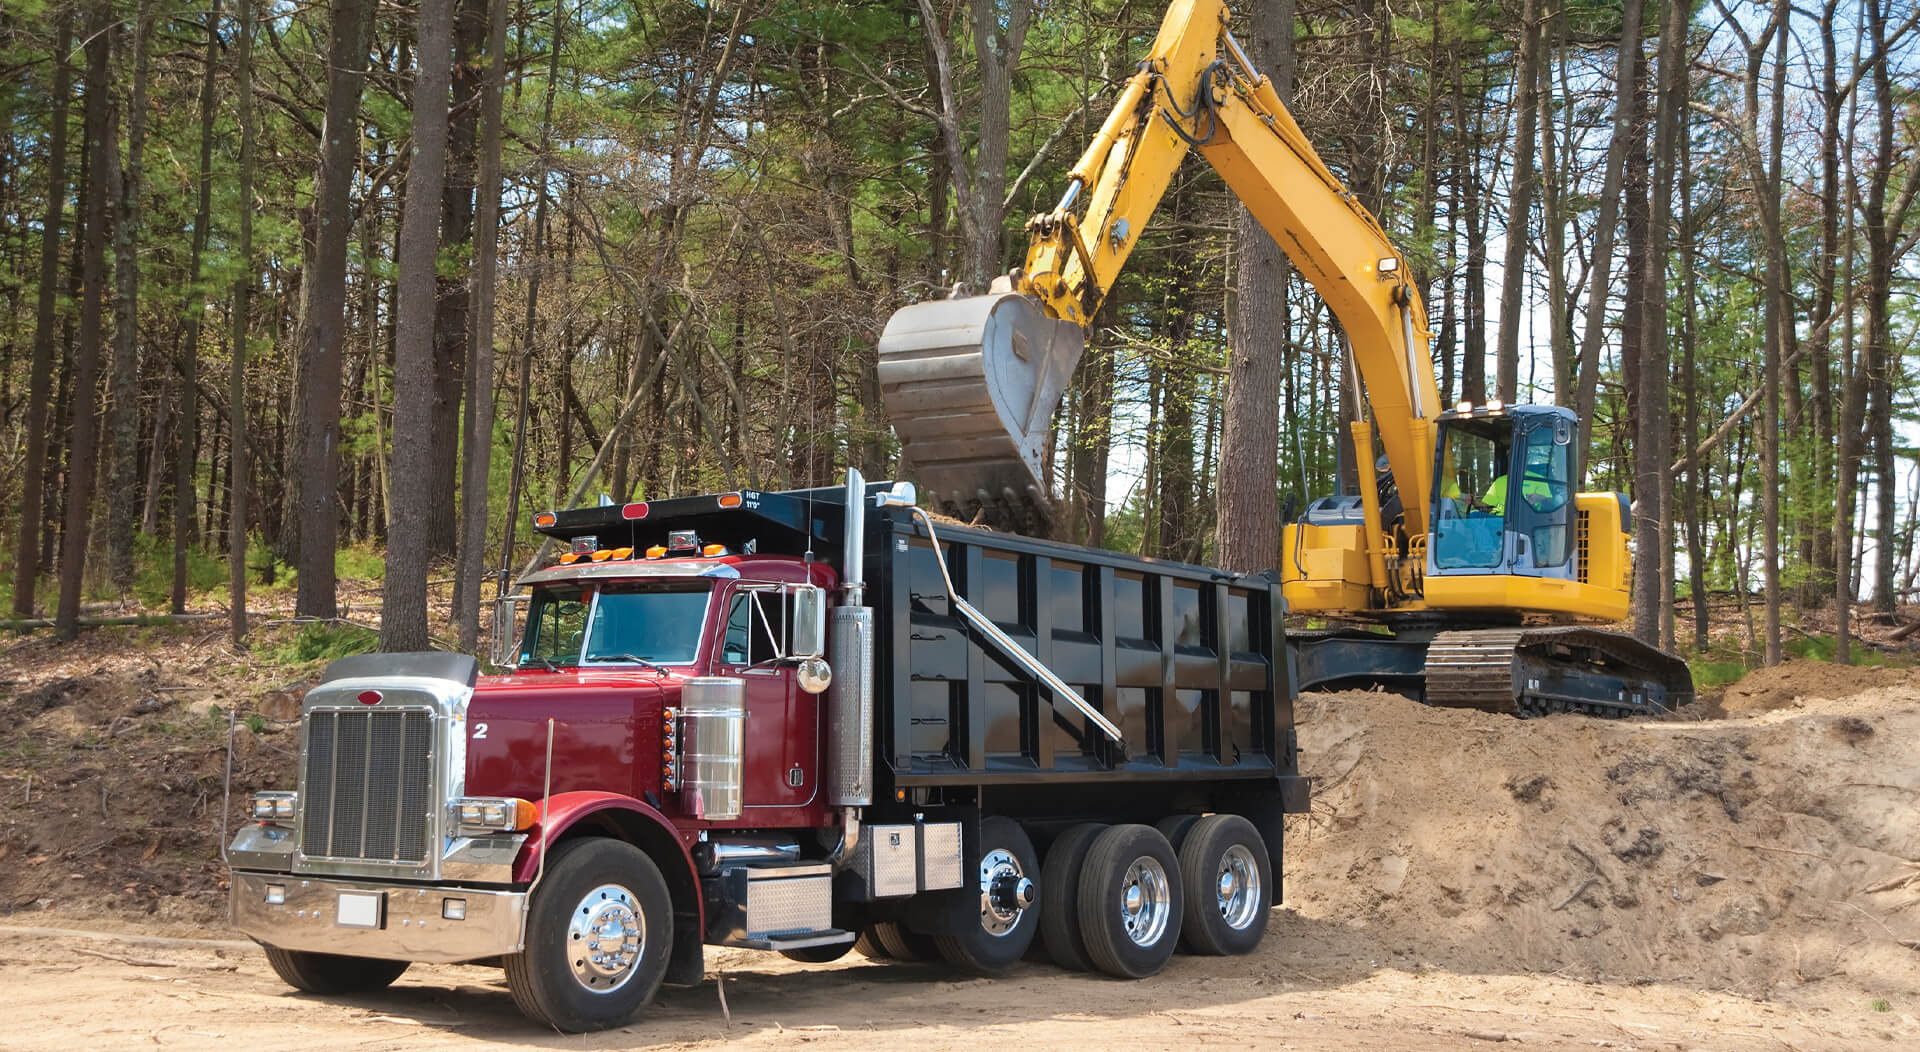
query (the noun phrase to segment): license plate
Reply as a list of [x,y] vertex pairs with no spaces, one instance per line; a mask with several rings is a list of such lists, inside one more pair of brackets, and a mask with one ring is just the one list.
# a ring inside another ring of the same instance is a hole
[[336,924],[340,926],[376,929],[381,927],[384,893],[341,892],[338,897],[336,911]]

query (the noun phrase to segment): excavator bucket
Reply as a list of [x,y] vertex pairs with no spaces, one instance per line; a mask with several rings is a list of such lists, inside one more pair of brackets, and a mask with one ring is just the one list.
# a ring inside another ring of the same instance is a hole
[[877,347],[882,397],[913,477],[946,513],[970,522],[977,516],[994,527],[1044,535],[1051,514],[1040,463],[1050,437],[1050,420],[1084,351],[1084,333],[1078,325],[1049,318],[1036,301],[1019,293],[1003,292],[981,296],[925,302],[900,309],[888,320]]

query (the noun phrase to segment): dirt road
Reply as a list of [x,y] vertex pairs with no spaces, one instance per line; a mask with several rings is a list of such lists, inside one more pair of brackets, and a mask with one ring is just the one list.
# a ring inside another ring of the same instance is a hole
[[718,951],[709,967],[723,978],[728,1017],[712,980],[698,988],[667,988],[640,1021],[611,1033],[568,1037],[539,1029],[517,1013],[496,969],[415,966],[388,992],[334,1000],[295,995],[274,979],[259,951],[240,941],[167,940],[0,925],[0,969],[9,1004],[0,1017],[0,1048],[69,1052],[74,1048],[429,1049],[493,1046],[593,1049],[700,1046],[929,1049],[1246,1047],[1316,1049],[1485,1048],[1496,1041],[1540,1048],[1694,1049],[1845,1049],[1914,1047],[1920,1028],[1910,1011],[1875,1011],[1871,1004],[1768,1002],[1670,984],[1587,983],[1549,975],[1463,974],[1400,957],[1362,932],[1282,911],[1262,951],[1249,959],[1178,958],[1164,974],[1141,983],[1115,982],[1028,964],[1002,980],[958,980],[935,966],[873,963],[853,954],[836,965],[805,967],[747,951]]

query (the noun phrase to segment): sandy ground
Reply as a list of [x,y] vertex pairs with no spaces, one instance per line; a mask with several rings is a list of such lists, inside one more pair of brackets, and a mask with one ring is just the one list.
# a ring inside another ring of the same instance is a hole
[[855,954],[834,965],[808,967],[745,951],[717,951],[709,965],[725,984],[725,1011],[713,981],[692,989],[667,988],[634,1025],[604,1034],[564,1036],[543,1030],[518,1015],[496,969],[417,965],[390,991],[340,1000],[297,996],[278,982],[251,944],[0,926],[0,968],[10,1004],[0,1019],[0,1046],[65,1051],[76,1048],[425,1049],[512,1046],[594,1049],[703,1046],[931,1049],[1214,1046],[1313,1049],[1483,1048],[1498,1042],[1545,1048],[1690,1049],[1812,1049],[1912,1048],[1920,1035],[1912,1010],[1876,1012],[1869,1004],[1764,1001],[1676,984],[1589,982],[1547,974],[1460,973],[1400,960],[1363,932],[1280,911],[1260,953],[1244,959],[1181,958],[1156,978],[1135,984],[1068,974],[1031,964],[1000,980],[956,980],[936,966],[869,962]]
[[[1611,722],[1564,716],[1531,721],[1420,706],[1382,694],[1304,695],[1297,710],[1303,769],[1315,779],[1314,810],[1289,824],[1285,898],[1259,951],[1241,959],[1177,957],[1162,975],[1132,984],[1025,964],[999,980],[958,979],[940,967],[847,959],[811,967],[748,951],[709,949],[707,983],[666,991],[631,1026],[602,1035],[560,1036],[520,1016],[495,969],[416,966],[389,992],[331,999],[294,994],[275,978],[257,948],[223,931],[217,840],[226,730],[187,699],[226,689],[266,717],[296,692],[180,635],[162,662],[147,639],[65,660],[27,648],[0,659],[0,897],[0,1049],[630,1047],[712,1045],[890,1048],[1412,1048],[1863,1049],[1920,1046],[1920,673],[1799,663],[1754,674],[1723,698],[1671,719]],[[242,728],[236,784],[284,784],[293,736],[269,721],[257,735]]]

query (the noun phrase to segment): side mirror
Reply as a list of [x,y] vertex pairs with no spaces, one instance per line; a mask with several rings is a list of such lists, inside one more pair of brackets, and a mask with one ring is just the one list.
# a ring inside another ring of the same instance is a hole
[[792,586],[794,621],[792,633],[792,651],[787,657],[797,659],[817,658],[825,654],[825,641],[827,606],[824,590],[815,585]]
[[488,662],[492,665],[501,667],[513,664],[520,639],[517,614],[519,605],[526,597],[517,593],[498,597],[494,602],[491,613]]

